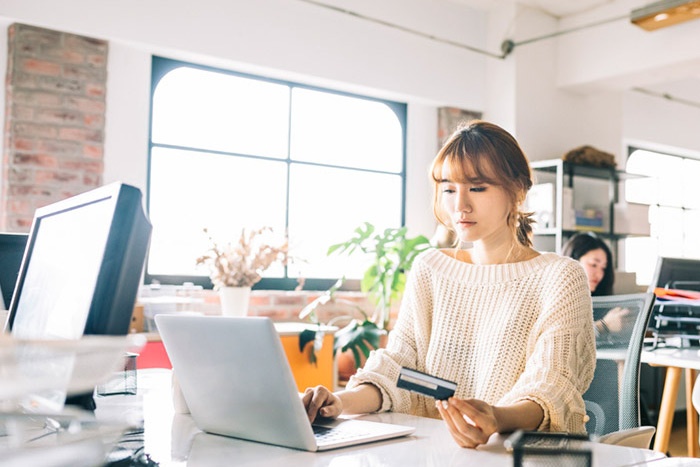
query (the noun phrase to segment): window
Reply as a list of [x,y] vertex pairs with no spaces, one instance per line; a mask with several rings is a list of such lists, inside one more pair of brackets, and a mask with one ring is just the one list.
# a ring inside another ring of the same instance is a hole
[[299,260],[286,267],[270,268],[259,286],[263,288],[295,288],[298,278],[305,278],[309,286],[325,287],[340,277],[359,278],[366,265],[358,258],[326,257],[329,245],[348,239],[359,224],[367,220],[379,228],[404,225],[406,105],[323,89],[183,63],[154,57],[153,71],[148,203],[153,232],[145,279],[171,283],[190,281],[209,287],[208,271],[194,264],[209,246],[204,227],[220,242],[236,241],[242,228],[272,227],[279,235],[287,231],[292,255]]
[[640,203],[650,205],[649,217],[651,228],[651,237],[628,238],[625,242],[625,270],[637,272],[637,282],[641,284],[650,284],[657,256],[700,258],[700,243],[697,238],[700,233],[700,186],[697,182],[700,178],[700,161],[668,154],[633,148],[631,148],[626,167],[626,172],[643,175],[645,177],[626,181],[625,192],[627,202]]

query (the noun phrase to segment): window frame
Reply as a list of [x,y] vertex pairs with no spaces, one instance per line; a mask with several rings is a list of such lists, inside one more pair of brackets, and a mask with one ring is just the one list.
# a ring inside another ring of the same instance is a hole
[[[268,157],[244,155],[223,151],[216,151],[202,148],[153,143],[153,112],[154,94],[162,78],[175,69],[185,67],[288,86],[290,89],[299,88],[382,103],[386,105],[395,113],[402,130],[401,172],[395,172],[321,163],[291,160],[289,149],[292,135],[290,130],[288,137],[288,149],[285,159],[273,159],[286,164],[288,181],[291,173],[290,167],[295,164],[300,165],[335,168],[381,174],[399,175],[401,179],[401,199],[400,214],[401,226],[405,225],[406,211],[407,152],[406,148],[407,134],[407,104],[333,89],[315,86],[293,81],[272,78],[153,55],[152,66],[149,111],[149,127],[146,192],[146,209],[150,215],[151,197],[151,170],[153,149],[157,147],[226,155],[237,157],[252,157],[262,160],[272,160]],[[150,274],[147,269],[151,255],[147,255],[144,271],[144,284],[156,284],[181,285],[188,282],[210,289],[214,286],[208,276],[201,276]],[[284,277],[264,277],[252,288],[264,290],[295,290],[299,285],[297,278],[288,277],[288,267],[284,266]],[[304,290],[327,290],[339,279],[304,278]],[[340,290],[360,290],[360,279],[347,279]],[[289,227],[289,204],[291,183],[286,184],[286,203],[285,226]],[[288,126],[291,128],[291,106]]]

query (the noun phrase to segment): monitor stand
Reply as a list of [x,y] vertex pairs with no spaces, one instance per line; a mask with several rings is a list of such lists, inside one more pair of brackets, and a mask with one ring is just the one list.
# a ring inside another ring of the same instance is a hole
[[78,407],[84,410],[90,411],[94,411],[96,408],[96,404],[93,396],[93,392],[88,392],[90,393],[77,394],[70,396],[66,398],[65,405],[69,405]]

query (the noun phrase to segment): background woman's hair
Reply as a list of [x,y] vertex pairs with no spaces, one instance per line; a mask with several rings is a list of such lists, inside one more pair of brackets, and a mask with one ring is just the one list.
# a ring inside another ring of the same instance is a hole
[[497,125],[479,120],[474,120],[465,126],[458,128],[445,143],[434,160],[430,170],[431,176],[434,183],[433,210],[436,219],[449,230],[453,230],[452,222],[440,208],[440,187],[443,166],[448,165],[456,183],[466,183],[468,175],[475,176],[489,184],[501,186],[511,198],[512,206],[507,222],[518,242],[526,246],[532,246],[532,214],[519,211],[519,206],[524,202],[528,191],[533,184],[531,171],[528,159],[512,135]]
[[614,273],[614,268],[612,254],[606,243],[596,235],[590,232],[582,232],[574,235],[564,245],[562,251],[562,255],[570,257],[578,261],[587,253],[594,250],[601,249],[605,252],[607,263],[602,280],[598,284],[596,288],[591,294],[593,296],[613,295]]

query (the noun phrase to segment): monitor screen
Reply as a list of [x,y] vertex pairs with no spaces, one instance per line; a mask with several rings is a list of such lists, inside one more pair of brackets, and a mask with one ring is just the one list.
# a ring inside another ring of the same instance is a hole
[[20,233],[0,233],[0,290],[2,294],[2,302],[0,302],[0,309],[8,310],[17,279],[21,263],[26,247],[28,235]]
[[654,274],[650,283],[648,291],[653,292],[656,287],[673,289],[700,290],[700,260],[683,258],[658,257]]
[[19,273],[16,289],[11,302],[7,326],[14,336],[21,338],[55,338],[76,339],[85,334],[127,334],[140,281],[151,232],[151,226],[143,210],[140,189],[120,183],[114,183],[36,210],[28,240],[27,248]]

